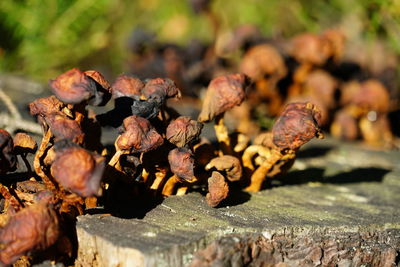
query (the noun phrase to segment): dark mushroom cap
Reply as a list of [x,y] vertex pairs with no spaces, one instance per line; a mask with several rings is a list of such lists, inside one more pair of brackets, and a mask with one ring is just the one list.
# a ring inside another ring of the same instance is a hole
[[94,96],[88,100],[88,104],[96,106],[103,106],[107,104],[111,97],[111,87],[109,83],[105,79],[102,74],[94,70],[89,70],[84,72],[84,74],[94,81],[96,85],[96,89],[94,92]]
[[156,78],[150,80],[146,82],[145,86],[142,91],[143,96],[145,96],[147,100],[148,99],[153,99],[160,103],[164,103],[167,97],[168,98],[177,97],[178,99],[181,95],[180,91],[176,85],[174,81],[168,78]]
[[253,80],[257,80],[262,79],[266,75],[270,76],[274,76],[278,78],[282,78],[286,75],[287,71],[284,61],[283,57],[279,53],[273,46],[267,44],[263,44],[252,47],[244,56],[242,60],[240,68],[242,72],[248,76]]
[[118,139],[116,145],[119,149],[127,151],[131,153],[147,152],[160,146],[163,144],[163,138],[150,123],[147,119],[134,115],[128,117],[124,119],[123,123],[123,127],[124,131]]
[[208,180],[208,191],[209,191],[206,196],[206,200],[209,206],[214,207],[218,206],[222,201],[228,197],[229,191],[229,187],[223,175],[216,171],[214,171],[213,173],[212,171],[212,175]]
[[69,144],[61,149],[57,147],[56,154],[56,158],[51,167],[51,173],[55,180],[64,187],[83,197],[90,197],[98,194],[100,186],[100,182],[102,178],[105,167],[105,158],[90,152],[76,145]]
[[38,115],[43,116],[47,116],[48,114],[56,112],[61,111],[65,104],[63,103],[58,99],[54,96],[52,94],[52,96],[41,98],[39,98],[35,100],[31,103],[29,105],[30,113],[35,116]]
[[272,129],[273,137],[273,142],[280,150],[296,150],[301,146],[309,141],[313,138],[322,136],[319,123],[321,115],[318,109],[312,103],[293,103],[286,105],[284,110],[275,123]]
[[193,121],[190,117],[182,116],[176,119],[169,124],[166,130],[166,139],[170,142],[174,144],[179,147],[183,147],[195,140],[197,140],[200,134],[203,127],[203,124],[194,120]]
[[59,113],[52,113],[45,117],[45,121],[49,126],[53,135],[54,135],[56,141],[64,139],[68,139],[74,142],[81,144],[84,138],[84,134],[78,122],[67,117],[63,113],[57,112]]
[[298,61],[302,63],[309,63],[315,65],[322,65],[328,60],[331,55],[331,47],[328,41],[324,38],[318,35],[309,33],[306,33],[295,36],[292,42],[292,48],[291,55]]
[[194,174],[194,159],[193,155],[189,149],[183,148],[176,148],[172,150],[171,150],[168,155],[168,159],[170,166],[172,172],[184,181],[191,182],[195,181]]
[[13,140],[11,136],[6,130],[2,129],[0,129],[0,174],[3,174],[15,170],[17,166],[17,159],[15,155],[13,150],[14,146],[13,144]]
[[35,140],[29,135],[25,133],[20,132],[16,134],[15,135],[13,139],[14,145],[14,153],[17,154],[29,153],[33,153],[35,152],[37,148],[37,144]]
[[51,80],[49,83],[53,92],[58,99],[67,104],[78,104],[88,100],[94,96],[96,92],[96,82],[91,78],[77,68],[74,68],[58,76],[55,80]]
[[52,206],[44,201],[41,201],[25,208],[10,217],[6,225],[0,229],[0,265],[11,265],[20,257],[32,251],[39,250],[43,250],[55,243],[59,236],[59,227],[57,215]]
[[125,75],[119,75],[115,81],[112,85],[112,95],[115,100],[115,98],[124,97],[140,97],[142,89],[144,88],[144,84],[140,79],[133,77]]
[[229,74],[231,75],[226,75],[215,78],[211,81],[208,87],[204,100],[201,112],[198,119],[201,122],[207,122],[212,120],[216,116],[222,114],[235,106],[240,105],[243,101],[245,97],[245,90],[249,83],[249,80],[247,76],[243,74]]
[[237,181],[241,179],[242,175],[242,167],[240,162],[239,159],[233,156],[228,155],[225,155],[212,159],[206,168],[209,169],[215,168],[219,171],[222,171],[226,173],[226,178],[231,181]]
[[151,119],[157,116],[160,111],[161,105],[159,102],[152,99],[145,100],[137,99],[132,99],[131,111],[132,115],[136,115],[147,119]]

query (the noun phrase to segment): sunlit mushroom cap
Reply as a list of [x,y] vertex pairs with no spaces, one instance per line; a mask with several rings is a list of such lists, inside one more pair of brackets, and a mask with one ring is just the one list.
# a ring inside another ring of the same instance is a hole
[[353,103],[361,107],[374,111],[381,113],[385,113],[389,111],[390,98],[388,90],[384,86],[380,81],[371,79],[361,83],[361,88],[354,97]]
[[203,124],[194,120],[193,121],[190,117],[182,116],[176,119],[169,124],[166,130],[166,139],[170,142],[174,144],[179,147],[183,147],[195,140],[198,139],[199,136],[203,127]]
[[55,80],[51,80],[49,83],[53,92],[58,99],[67,104],[78,104],[88,100],[94,96],[96,92],[96,82],[91,78],[77,68],[74,68],[58,76]]
[[179,98],[181,95],[180,91],[176,85],[174,81],[168,78],[156,78],[150,80],[146,82],[145,86],[142,91],[143,97],[144,95],[146,99],[153,99],[161,103],[163,103],[167,98],[171,98],[175,97]]
[[272,129],[273,137],[273,143],[282,150],[295,150],[315,137],[323,137],[319,124],[321,117],[320,113],[316,106],[310,103],[292,103],[287,105],[284,110],[275,123]]
[[183,148],[176,148],[172,150],[171,150],[168,155],[168,159],[170,166],[172,172],[180,178],[186,181],[190,182],[194,181],[194,163],[194,159],[193,155],[189,149]]
[[132,153],[146,152],[156,148],[163,144],[163,138],[150,123],[147,119],[134,115],[128,117],[124,119],[123,123],[123,127],[124,131],[118,139],[116,145],[119,149],[128,151]]
[[207,122],[211,120],[216,116],[221,114],[234,107],[241,104],[245,98],[245,90],[249,83],[249,80],[247,76],[243,74],[229,74],[231,75],[226,75],[215,78],[211,81],[206,92],[201,112],[198,119],[201,122]]
[[56,158],[51,167],[51,173],[55,180],[62,185],[62,186],[83,197],[87,197],[96,195],[99,193],[100,183],[105,167],[105,158],[84,149],[76,145],[63,141],[56,146]]
[[320,103],[322,103],[325,107],[329,108],[333,108],[335,105],[335,93],[338,83],[330,74],[322,70],[317,70],[310,73],[307,77],[304,84],[304,88],[307,94],[313,97],[318,99]]
[[327,39],[315,34],[306,33],[295,36],[292,42],[292,46],[291,55],[298,61],[302,63],[310,63],[316,65],[323,65],[328,60],[331,55],[331,47]]
[[218,206],[222,201],[228,197],[229,191],[229,187],[223,175],[216,171],[214,171],[213,173],[212,171],[212,175],[208,180],[208,191],[209,191],[206,196],[206,200],[209,206],[214,207]]
[[43,250],[49,247],[55,243],[59,236],[59,227],[57,215],[52,206],[44,201],[39,201],[39,202],[31,205],[23,209],[10,217],[6,225],[0,229],[0,265],[11,265],[20,257],[32,251]]
[[29,105],[30,113],[35,116],[36,115],[45,116],[51,113],[61,111],[65,104],[63,103],[58,99],[54,96],[52,94],[52,96],[41,98],[39,98],[35,100],[31,103]]
[[13,151],[13,140],[11,136],[6,130],[2,129],[0,129],[0,174],[15,170],[17,166],[17,159]]
[[240,162],[239,159],[233,156],[228,155],[224,155],[219,157],[218,157],[211,160],[209,164],[207,164],[206,169],[209,170],[213,168],[217,169],[218,171],[222,171],[226,173],[226,178],[231,181],[239,181],[242,176],[242,167]]
[[124,97],[140,97],[142,89],[144,88],[144,84],[140,79],[133,77],[125,75],[119,75],[115,81],[112,85],[112,93],[114,100],[115,98]]
[[57,112],[59,113],[52,113],[45,117],[46,122],[49,126],[53,135],[54,135],[56,142],[63,139],[67,139],[80,144],[83,142],[84,134],[78,122],[67,117],[63,113]]
[[16,154],[29,153],[33,153],[35,152],[37,148],[37,144],[35,140],[29,135],[25,133],[20,132],[16,134],[15,135],[13,139],[14,145],[14,151]]
[[88,104],[95,106],[103,106],[107,104],[111,97],[111,87],[108,81],[106,81],[102,74],[97,71],[93,70],[89,70],[84,72],[84,74],[94,81],[95,81],[96,86],[96,90],[94,91],[94,95],[89,99]]
[[265,75],[274,76],[278,78],[282,78],[286,75],[287,71],[284,61],[282,57],[279,53],[273,46],[267,44],[263,44],[252,47],[244,56],[242,60],[240,68],[242,72],[248,76],[253,80],[258,80],[264,77]]

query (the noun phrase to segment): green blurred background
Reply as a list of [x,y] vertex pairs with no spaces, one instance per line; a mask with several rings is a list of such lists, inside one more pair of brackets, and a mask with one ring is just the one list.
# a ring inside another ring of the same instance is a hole
[[[186,0],[11,0],[0,0],[0,72],[11,72],[25,75],[39,81],[45,81],[72,67],[79,67],[85,69],[97,69],[106,68],[112,75],[126,70],[126,62],[129,55],[127,45],[129,37],[134,29],[139,27],[155,32],[158,40],[184,44],[194,38],[210,42],[214,38],[208,18],[203,14],[195,14]],[[386,49],[393,51],[396,56],[400,54],[400,1],[393,0],[254,0],[240,1],[216,0],[211,3],[212,10],[220,20],[223,32],[245,23],[256,24],[264,34],[276,38],[291,38],[294,34],[306,31],[318,32],[330,27],[339,27],[345,31],[351,42],[361,42],[367,47],[377,42],[382,43]]]

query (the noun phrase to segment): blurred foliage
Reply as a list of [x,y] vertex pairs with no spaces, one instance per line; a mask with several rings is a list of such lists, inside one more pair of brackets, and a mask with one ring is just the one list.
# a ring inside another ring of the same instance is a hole
[[[160,40],[180,43],[184,43],[193,38],[211,41],[213,37],[213,32],[205,14],[195,15],[186,1],[181,0],[0,0],[0,71],[23,73],[39,79],[47,79],[70,67],[77,66],[84,68],[105,68],[112,73],[122,72],[127,56],[127,40],[135,27],[141,27],[155,32]],[[237,1],[215,0],[212,4],[212,10],[220,20],[222,31],[231,29],[241,24],[250,23],[258,25],[263,33],[275,37],[290,37],[297,33],[304,31],[316,32],[334,26],[344,28],[351,37],[373,41],[378,39],[383,41],[399,54],[400,52],[400,1],[395,0],[257,0]]]

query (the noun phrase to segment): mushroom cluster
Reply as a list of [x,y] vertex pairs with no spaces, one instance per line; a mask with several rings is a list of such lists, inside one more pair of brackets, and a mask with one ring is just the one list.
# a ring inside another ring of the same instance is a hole
[[[0,173],[6,174],[17,170],[19,155],[26,166],[27,179],[16,183],[0,179],[0,193],[3,199],[0,220],[0,263],[6,265],[11,264],[21,257],[35,251],[45,251],[57,243],[57,248],[63,248],[63,254],[74,246],[73,241],[63,229],[66,223],[90,209],[106,206],[106,211],[113,213],[112,206],[115,202],[116,185],[121,182],[132,185],[131,195],[154,198],[183,195],[192,190],[206,190],[206,202],[212,207],[219,207],[231,195],[231,191],[241,188],[247,191],[256,192],[262,189],[264,180],[285,172],[292,165],[299,147],[314,137],[322,137],[320,128],[321,114],[314,104],[308,103],[294,103],[288,104],[270,132],[261,134],[251,142],[249,136],[239,132],[230,133],[224,121],[224,114],[245,101],[247,89],[251,84],[249,77],[244,74],[230,74],[217,77],[211,81],[205,95],[202,108],[197,120],[182,115],[167,105],[167,100],[171,98],[180,99],[180,91],[172,80],[165,78],[158,78],[145,81],[126,75],[120,75],[111,86],[98,71],[81,71],[75,68],[49,82],[54,95],[35,100],[29,106],[31,114],[36,117],[43,130],[43,136],[39,146],[27,133],[16,133],[13,139],[7,131],[0,129]],[[113,147],[108,147],[100,142],[101,127],[115,127],[119,132]],[[201,136],[203,124],[213,120],[217,144]],[[104,106],[112,98],[115,103],[114,109],[96,115],[89,106]],[[27,153],[34,153],[33,171],[27,158]]]

